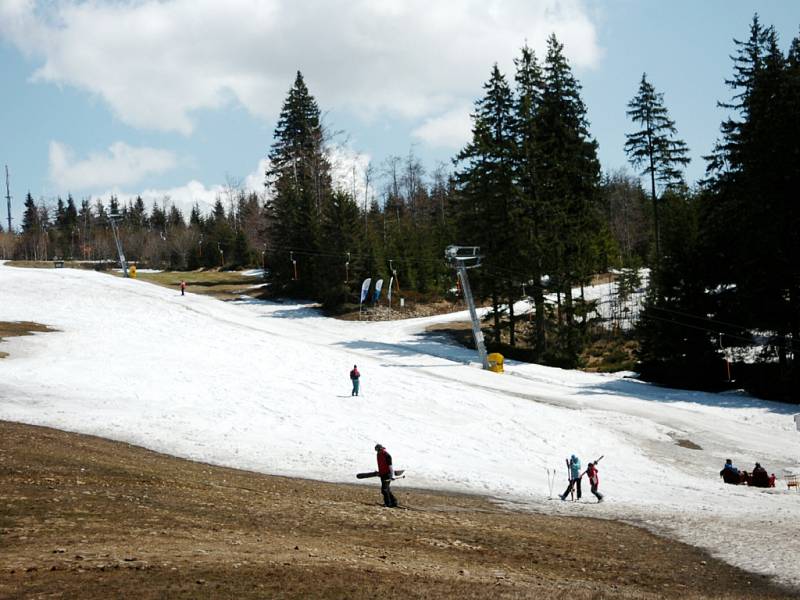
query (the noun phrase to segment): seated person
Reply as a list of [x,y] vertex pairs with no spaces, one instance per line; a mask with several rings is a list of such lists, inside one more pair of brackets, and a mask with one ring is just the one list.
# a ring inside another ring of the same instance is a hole
[[740,472],[732,463],[732,459],[727,459],[725,464],[723,468],[720,472],[720,476],[722,476],[723,480],[726,484],[739,484],[741,480]]
[[769,476],[766,470],[759,464],[761,463],[756,463],[751,476],[751,485],[756,487],[769,488]]

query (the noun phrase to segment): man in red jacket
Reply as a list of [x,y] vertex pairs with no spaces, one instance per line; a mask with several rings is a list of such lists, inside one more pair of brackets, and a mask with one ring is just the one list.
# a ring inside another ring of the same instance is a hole
[[599,479],[598,470],[595,462],[590,462],[587,468],[586,474],[588,475],[589,483],[590,481],[591,491],[597,498],[599,503],[603,501],[603,495],[598,491],[599,483]]
[[392,464],[392,457],[381,444],[376,444],[375,448],[377,455],[378,470],[381,481],[381,492],[383,496],[385,506],[393,508],[397,506],[397,501],[390,489],[391,481],[394,481],[394,470]]

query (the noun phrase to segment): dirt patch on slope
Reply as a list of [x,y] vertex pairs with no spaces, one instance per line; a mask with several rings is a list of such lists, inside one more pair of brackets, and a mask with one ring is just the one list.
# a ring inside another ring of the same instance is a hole
[[[56,331],[43,324],[25,321],[21,322],[14,322],[0,321],[0,343],[5,338],[19,336],[30,335],[35,332],[52,332]],[[0,350],[0,358],[5,358],[9,354]]]
[[695,548],[660,538],[634,527],[604,520],[555,517],[506,511],[481,498],[410,491],[397,484],[396,495],[410,510],[383,509],[377,486],[338,485],[262,475],[186,461],[103,439],[0,421],[0,598],[57,596],[89,598],[156,597],[224,598],[230,597],[331,598],[683,598],[773,598],[789,596],[763,579],[717,561]]

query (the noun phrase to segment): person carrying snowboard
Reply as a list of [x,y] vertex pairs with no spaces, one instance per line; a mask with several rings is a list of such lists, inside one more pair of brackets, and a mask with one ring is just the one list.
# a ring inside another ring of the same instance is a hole
[[375,448],[377,455],[378,470],[381,481],[381,491],[385,506],[392,508],[397,507],[397,501],[390,489],[391,481],[394,481],[394,470],[392,464],[392,457],[381,444],[376,444]]
[[587,468],[586,473],[588,477],[590,484],[590,489],[591,493],[597,496],[598,502],[602,502],[604,497],[598,490],[599,484],[599,479],[597,466],[596,462],[590,462]]
[[352,384],[352,389],[351,396],[359,396],[359,386],[360,374],[357,368],[357,365],[354,365],[353,369],[350,372],[350,377]]
[[573,490],[574,486],[577,491],[577,499],[581,500],[581,480],[582,476],[581,469],[581,463],[577,456],[574,454],[567,461],[569,476],[569,484],[567,489],[560,497],[563,502],[566,498]]

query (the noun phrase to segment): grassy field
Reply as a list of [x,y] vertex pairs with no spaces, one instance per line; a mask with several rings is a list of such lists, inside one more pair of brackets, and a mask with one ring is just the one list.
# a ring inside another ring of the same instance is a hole
[[[263,280],[259,277],[245,276],[239,271],[202,270],[204,271],[164,271],[156,273],[137,272],[136,279],[179,291],[180,282],[184,280],[187,284],[187,292],[208,295],[224,300],[237,299],[243,293],[250,295],[260,295],[260,290],[253,286],[260,286],[264,284]],[[54,261],[9,261],[6,265],[27,268],[54,268]],[[64,261],[64,268],[95,269],[98,264],[76,261]],[[122,276],[121,272],[113,268],[103,272],[117,276]]]
[[[247,276],[237,271],[200,271],[178,272],[165,271],[158,273],[137,273],[136,279],[176,290],[179,294],[181,280],[185,281],[187,285],[187,292],[208,295],[224,300],[238,299],[242,294],[256,295],[260,293],[259,287],[265,284],[260,277]],[[115,272],[116,276],[122,274]]]
[[[25,268],[55,268],[55,261],[50,260],[42,261],[18,260],[13,260],[6,263],[9,266]],[[78,268],[91,270],[102,264],[107,264],[111,265],[113,263],[89,263],[82,261],[59,261],[63,263],[64,268]]]

